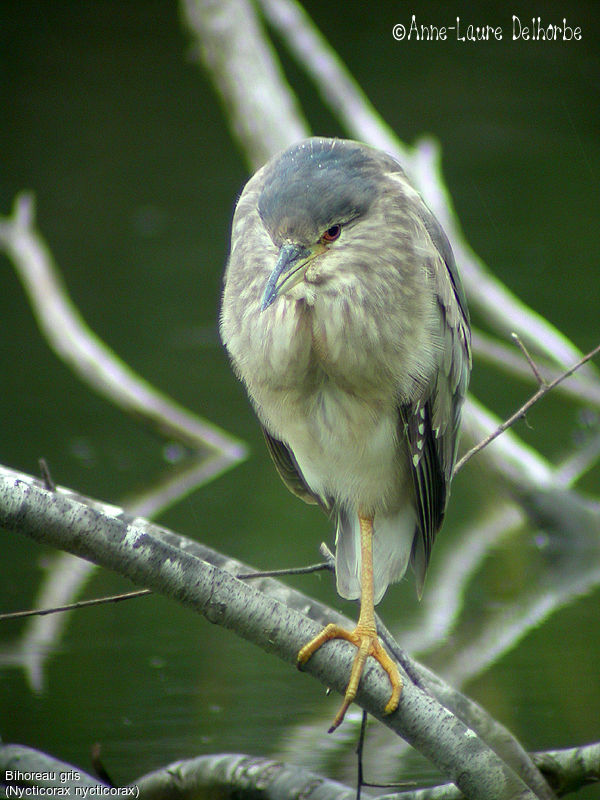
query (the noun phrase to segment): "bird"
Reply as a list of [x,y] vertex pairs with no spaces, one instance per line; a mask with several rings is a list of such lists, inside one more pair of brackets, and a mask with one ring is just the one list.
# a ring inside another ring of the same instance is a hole
[[271,158],[247,182],[236,205],[232,221],[230,254],[225,268],[219,331],[234,371],[244,385],[264,433],[267,448],[286,487],[304,501],[319,505],[336,523],[335,575],[338,595],[361,603],[357,626],[351,631],[331,623],[297,653],[300,666],[328,641],[344,638],[357,648],[343,702],[329,730],[335,731],[355,697],[368,656],[374,656],[389,676],[392,691],[383,713],[397,710],[403,685],[397,665],[378,639],[375,611],[389,584],[402,579],[410,562],[415,574],[417,593],[420,598],[434,540],[444,518],[456,456],[461,414],[471,370],[470,325],[466,297],[448,238],[395,157],[367,144],[339,138],[313,137],[297,142]]

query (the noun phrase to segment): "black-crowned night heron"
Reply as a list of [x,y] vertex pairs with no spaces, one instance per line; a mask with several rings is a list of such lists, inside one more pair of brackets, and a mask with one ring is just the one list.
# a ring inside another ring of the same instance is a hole
[[247,183],[237,205],[233,221],[231,251],[225,277],[220,331],[236,372],[245,385],[264,430],[268,449],[286,486],[305,501],[318,504],[336,519],[336,575],[338,592],[343,598],[360,599],[360,616],[354,632],[330,624],[297,654],[303,664],[322,644],[336,637],[348,640],[358,647],[343,704],[330,730],[338,726],[355,696],[367,657],[374,656],[390,676],[392,693],[385,712],[397,709],[402,685],[398,669],[378,640],[374,608],[391,582],[400,580],[411,561],[420,596],[434,539],[444,517],[456,451],[461,409],[470,373],[470,331],[465,297],[450,246],[440,226],[392,156],[354,141],[311,137],[271,158]]

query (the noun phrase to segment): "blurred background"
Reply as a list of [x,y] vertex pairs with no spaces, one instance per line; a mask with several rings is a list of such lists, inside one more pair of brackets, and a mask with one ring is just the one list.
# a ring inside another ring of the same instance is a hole
[[[163,514],[160,523],[258,567],[276,568],[318,561],[318,544],[332,537],[327,519],[288,494],[273,470],[245,394],[231,372],[216,332],[220,290],[234,202],[248,174],[244,159],[232,140],[221,107],[195,56],[176,1],[146,0],[41,3],[25,0],[0,4],[0,214],[7,215],[19,190],[35,192],[39,225],[74,301],[92,329],[141,375],[176,400],[248,443],[249,459]],[[598,343],[600,299],[598,263],[600,8],[595,2],[500,3],[400,2],[330,4],[308,0],[304,6],[387,122],[408,143],[427,133],[441,142],[444,174],[468,242],[502,281],[586,352]],[[315,682],[162,597],[150,597],[71,613],[44,664],[43,684],[36,687],[11,657],[26,623],[0,623],[0,734],[4,741],[29,744],[88,770],[91,744],[100,741],[106,767],[118,784],[174,760],[210,752],[282,753],[312,765],[300,726],[323,733],[335,704]],[[87,389],[49,349],[39,332],[11,263],[0,257],[1,463],[37,475],[39,456],[47,458],[55,482],[117,504],[171,469],[166,444]],[[600,592],[597,583],[534,628],[463,687],[533,750],[568,747],[599,739]],[[473,637],[481,615],[508,607],[524,587],[533,587],[574,552],[572,540],[523,526],[492,550],[465,590],[462,627],[449,634],[442,647]],[[554,394],[543,401],[515,431],[554,463],[585,441],[598,422],[594,410]],[[0,531],[0,612],[30,608],[55,553],[29,541]],[[447,523],[436,545],[428,589],[464,527],[505,501],[499,487],[472,462],[455,482]],[[464,23],[503,25],[502,42],[394,42],[393,24],[408,24],[414,12],[420,24],[452,25],[458,13]],[[509,416],[532,392],[534,385],[509,378],[475,359],[471,387],[475,395],[501,417]],[[284,66],[315,134],[345,135],[312,86],[274,38]],[[582,26],[581,42],[512,42],[510,35],[512,13]],[[380,612],[400,638],[420,614],[411,575],[388,593]],[[329,576],[293,579],[294,585],[353,616],[355,607],[338,599]],[[86,598],[134,588],[116,575],[97,570],[85,588]],[[434,769],[415,758],[409,777],[433,781]],[[582,479],[580,489],[598,495],[598,467]],[[346,778],[338,756],[325,770]],[[585,563],[598,558],[598,550],[582,552]]]

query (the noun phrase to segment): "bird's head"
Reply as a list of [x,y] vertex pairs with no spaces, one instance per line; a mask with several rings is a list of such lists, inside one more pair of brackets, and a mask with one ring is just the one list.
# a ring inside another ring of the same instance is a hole
[[377,151],[356,142],[315,137],[296,144],[274,158],[264,169],[263,185],[258,200],[258,212],[260,220],[278,251],[277,261],[265,285],[261,306],[264,311],[279,297],[303,280],[313,260],[318,257],[327,258],[330,250],[342,246],[352,229],[366,219],[370,208],[381,189],[382,165]]

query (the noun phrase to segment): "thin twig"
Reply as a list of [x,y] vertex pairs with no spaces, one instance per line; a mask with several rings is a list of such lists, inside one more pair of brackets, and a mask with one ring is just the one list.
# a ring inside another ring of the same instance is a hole
[[48,464],[44,458],[40,458],[38,461],[40,472],[44,485],[47,490],[52,492],[56,490],[56,485],[52,477]]
[[466,453],[456,464],[453,471],[453,476],[457,474],[471,458],[486,447],[506,430],[512,426],[528,412],[530,408],[557,385],[569,377],[578,369],[597,355],[600,351],[600,345],[599,345],[591,351],[570,368],[549,383],[544,382],[525,404],[518,409],[514,414],[502,423],[492,432]]
[[97,742],[92,745],[90,756],[90,760],[96,775],[101,781],[111,787],[115,787],[115,784],[111,777],[108,773],[102,761],[101,752],[101,744]]
[[511,337],[515,342],[523,354],[529,365],[540,386],[546,386],[547,382],[540,373],[538,368],[528,350],[516,332],[512,332]]
[[261,571],[248,573],[244,573],[236,575],[239,580],[254,579],[258,578],[308,574],[331,569],[330,563],[323,562],[303,567],[295,567],[266,571]]
[[364,785],[363,766],[363,754],[365,741],[367,722],[367,712],[362,709],[361,725],[356,749],[357,761],[357,777],[356,800],[360,800],[362,787]]
[[0,622],[7,620],[24,618],[34,616],[41,616],[74,610],[80,608],[127,600],[154,593],[149,589],[143,589],[122,594],[86,600],[62,606],[50,608],[20,611],[0,614]]
[[[38,616],[70,611],[85,607],[132,599],[154,593],[149,589],[144,589],[121,594],[91,599],[51,608],[27,610],[0,614],[0,622],[7,620]],[[308,574],[331,569],[330,565],[324,561],[320,563],[306,566],[276,570],[238,574],[236,577],[240,580]]]
[[[485,362],[500,372],[504,372],[514,378],[521,378],[528,381],[534,377],[528,364],[524,362],[520,352],[515,352],[515,348],[506,342],[506,338],[498,338],[472,326],[472,346],[474,355],[478,362]],[[600,381],[591,376],[580,371],[577,375],[577,380],[569,381],[556,387],[556,391],[580,403],[584,403],[600,409]],[[543,357],[536,359],[538,368],[542,368],[548,382],[564,372],[564,367],[560,367]]]

